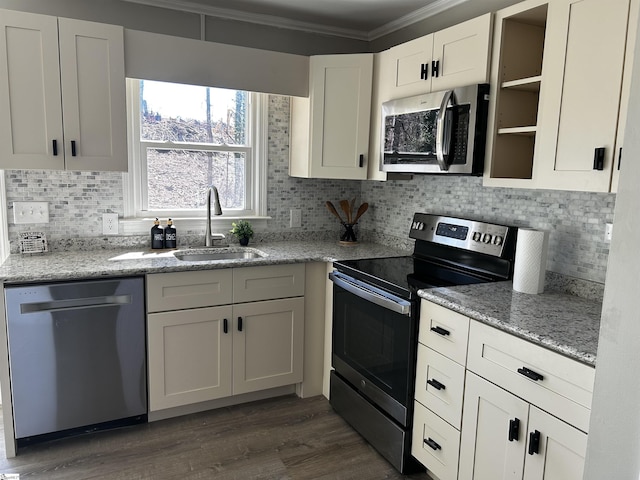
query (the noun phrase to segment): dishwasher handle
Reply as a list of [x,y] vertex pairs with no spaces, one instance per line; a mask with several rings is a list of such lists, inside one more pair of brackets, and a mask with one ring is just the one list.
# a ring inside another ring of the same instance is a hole
[[83,308],[93,308],[131,304],[132,302],[132,295],[113,295],[111,296],[105,296],[77,298],[65,300],[57,300],[38,302],[20,304],[20,313],[24,314],[31,313],[58,311],[69,310]]
[[411,304],[410,302],[370,285],[352,278],[339,272],[331,272],[328,277],[334,284],[355,295],[363,299],[371,302],[379,306],[403,315],[411,316]]

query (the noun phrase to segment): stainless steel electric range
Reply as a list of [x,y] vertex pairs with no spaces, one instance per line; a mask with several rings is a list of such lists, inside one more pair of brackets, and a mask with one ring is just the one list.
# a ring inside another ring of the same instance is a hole
[[512,277],[517,228],[458,218],[416,213],[411,224],[409,236],[415,240],[414,255],[403,257],[379,258],[335,262],[330,278],[334,282],[333,295],[332,365],[330,401],[334,409],[390,462],[404,474],[420,467],[410,453],[419,311],[418,289],[508,280]]

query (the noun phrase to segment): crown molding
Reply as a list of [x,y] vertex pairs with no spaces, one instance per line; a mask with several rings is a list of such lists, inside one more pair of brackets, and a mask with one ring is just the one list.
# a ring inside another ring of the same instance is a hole
[[436,0],[428,5],[398,19],[384,25],[369,32],[365,31],[335,27],[308,22],[298,21],[284,18],[273,15],[249,13],[231,9],[208,6],[188,0],[123,0],[129,2],[150,6],[170,9],[232,20],[282,28],[355,39],[365,41],[371,41],[399,30],[419,21],[423,20],[470,0]]
[[418,22],[434,16],[447,10],[467,2],[468,0],[435,0],[434,2],[411,13],[371,31],[368,35],[368,40],[374,40],[389,34]]
[[176,10],[226,19],[282,28],[335,36],[350,38],[359,40],[368,41],[369,37],[368,32],[364,31],[329,26],[308,22],[298,21],[271,15],[242,12],[237,10],[208,6],[187,0],[124,0],[126,2]]

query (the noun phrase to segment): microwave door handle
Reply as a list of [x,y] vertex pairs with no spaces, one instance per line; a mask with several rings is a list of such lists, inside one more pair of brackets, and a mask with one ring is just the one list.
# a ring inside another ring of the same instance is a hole
[[442,171],[448,171],[449,168],[448,159],[451,140],[450,123],[446,123],[446,111],[450,102],[453,106],[455,103],[455,99],[453,89],[445,92],[437,117],[436,126],[436,158],[439,166]]

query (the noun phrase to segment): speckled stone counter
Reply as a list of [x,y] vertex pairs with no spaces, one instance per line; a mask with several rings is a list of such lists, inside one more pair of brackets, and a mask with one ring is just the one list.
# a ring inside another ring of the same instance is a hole
[[279,264],[309,262],[330,262],[336,260],[411,255],[411,251],[397,249],[377,244],[362,243],[352,246],[342,246],[335,242],[312,242],[297,241],[293,242],[262,243],[255,247],[230,247],[234,251],[252,251],[264,254],[263,258],[189,262],[176,259],[172,251],[154,251],[146,249],[114,249],[62,252],[28,256],[13,253],[0,267],[0,280],[7,284],[18,283],[96,278],[108,276],[130,276],[154,273]]
[[423,298],[479,321],[538,344],[589,365],[595,366],[602,302],[559,293],[547,292],[537,295],[522,294],[513,290],[511,281],[473,285],[422,290],[418,294]]

